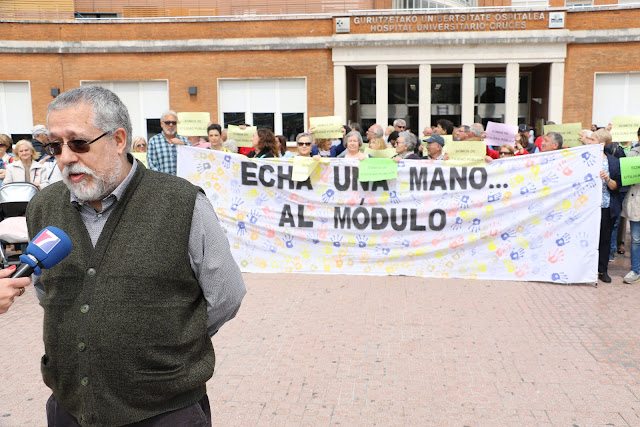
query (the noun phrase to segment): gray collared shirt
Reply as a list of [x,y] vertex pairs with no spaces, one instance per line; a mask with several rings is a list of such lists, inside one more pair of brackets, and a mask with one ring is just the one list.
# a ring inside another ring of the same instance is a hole
[[[208,328],[209,335],[213,336],[223,324],[235,316],[246,290],[240,270],[231,254],[228,241],[218,221],[215,211],[208,198],[200,192],[195,202],[189,238],[189,253],[190,263],[201,288],[207,304]],[[131,169],[127,176],[114,191],[102,200],[102,210],[98,211],[88,204],[77,199],[71,191],[71,202],[78,208],[94,247],[115,205],[129,184],[138,166],[134,160]],[[33,275],[33,280],[39,300],[44,294],[44,288],[37,275]]]

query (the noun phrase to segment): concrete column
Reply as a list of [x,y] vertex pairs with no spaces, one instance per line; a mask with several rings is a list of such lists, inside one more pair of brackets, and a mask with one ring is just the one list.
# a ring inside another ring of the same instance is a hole
[[518,123],[519,80],[519,63],[508,63],[506,67],[506,83],[505,106],[505,116],[504,121],[506,124],[517,125]]
[[388,121],[388,65],[376,65],[376,123],[380,124],[384,129],[387,125]]
[[558,123],[562,123],[563,119],[563,103],[564,81],[564,72],[565,64],[562,62],[555,62],[551,64],[549,82],[549,97],[548,120]]
[[347,89],[346,66],[334,66],[334,115],[340,117],[342,123],[347,123]]
[[475,64],[470,64],[464,63],[462,69],[461,96],[461,124],[468,125],[474,124],[475,86]]
[[420,64],[419,67],[419,124],[418,122],[419,129],[415,129],[417,135],[422,136],[422,133],[426,126],[431,126],[431,64]]

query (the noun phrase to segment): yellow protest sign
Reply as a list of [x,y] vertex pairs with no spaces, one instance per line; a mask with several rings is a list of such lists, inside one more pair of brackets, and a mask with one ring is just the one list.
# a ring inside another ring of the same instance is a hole
[[555,132],[561,134],[563,138],[563,147],[571,147],[583,145],[579,139],[582,129],[582,123],[565,123],[567,124],[548,125],[544,125],[544,134],[551,132]]
[[252,147],[251,139],[257,130],[257,127],[253,126],[247,127],[243,130],[240,126],[232,125],[228,125],[228,131],[227,138],[235,140],[237,147]]
[[132,152],[131,155],[138,160],[146,167],[147,167],[147,163],[146,152]]
[[359,172],[358,181],[363,182],[380,181],[393,179],[397,179],[398,175],[398,168],[397,163],[391,159],[379,158],[368,158],[363,160],[359,164]]
[[317,139],[340,139],[344,136],[340,130],[342,125],[340,117],[336,116],[327,116],[323,117],[309,117],[310,127],[314,129],[313,137]]
[[388,148],[383,150],[379,150],[368,148],[364,149],[364,154],[371,155],[371,157],[376,158],[390,158],[394,157],[397,153],[395,149],[396,148]]
[[449,158],[449,160],[445,161],[445,164],[452,167],[461,166],[482,167],[485,165],[486,145],[484,141],[451,141],[446,145]]
[[178,115],[177,134],[184,136],[203,136],[207,135],[207,127],[210,120],[210,113],[206,112],[179,112]]
[[618,142],[637,141],[638,139],[637,132],[640,127],[640,116],[622,116],[612,118],[612,127],[611,134],[613,142]]
[[293,157],[292,181],[305,181],[308,179],[318,163],[317,161],[310,157],[298,156]]
[[453,135],[441,135],[444,141],[445,145],[445,146],[453,141]]

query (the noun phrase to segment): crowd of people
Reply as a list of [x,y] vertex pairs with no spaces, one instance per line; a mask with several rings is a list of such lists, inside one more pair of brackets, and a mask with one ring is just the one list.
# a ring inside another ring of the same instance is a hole
[[[434,126],[427,126],[419,137],[408,129],[405,119],[396,119],[389,127],[374,123],[366,131],[356,122],[341,127],[342,138],[332,139],[314,138],[314,127],[297,135],[294,150],[287,149],[287,138],[266,128],[258,128],[251,139],[252,147],[238,147],[236,141],[227,138],[227,130],[215,123],[210,123],[205,136],[185,137],[177,133],[178,123],[177,112],[169,110],[161,116],[161,131],[147,141],[142,137],[133,137],[128,151],[149,169],[176,175],[177,163],[177,146],[183,145],[242,154],[250,158],[288,158],[296,156],[319,158],[323,157],[363,159],[371,157],[388,157],[396,161],[425,159],[436,160],[448,160],[445,136],[455,141],[483,141],[487,135],[481,123],[456,126],[448,119],[439,119]],[[627,220],[631,220],[631,271],[623,278],[626,283],[640,282],[640,202],[636,202],[640,193],[640,185],[622,186],[619,158],[640,155],[640,145],[633,141],[613,141],[610,133],[611,125],[599,129],[595,124],[581,132],[580,141],[584,144],[604,144],[603,167],[599,177],[603,180],[603,195],[598,269],[599,279],[607,283],[611,281],[608,271],[608,264],[616,255],[625,253],[624,239]],[[0,134],[0,183],[28,182],[40,188],[62,179],[55,157],[47,153],[48,131],[44,125],[34,126],[31,141],[21,139],[13,148],[10,136]],[[485,161],[563,149],[563,136],[555,132],[535,136],[532,126],[520,125],[514,143],[494,147],[486,146]]]

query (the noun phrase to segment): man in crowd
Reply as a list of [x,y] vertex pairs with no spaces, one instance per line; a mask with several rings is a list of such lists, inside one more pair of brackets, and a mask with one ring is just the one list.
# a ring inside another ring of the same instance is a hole
[[453,134],[454,126],[452,122],[446,119],[440,119],[435,123],[437,123],[436,130],[435,128],[435,133],[439,135],[451,135]]
[[466,141],[469,137],[470,127],[466,125],[462,125],[459,127],[454,129],[453,135],[453,139],[459,141]]
[[167,173],[172,175],[176,175],[177,163],[177,145],[189,145],[188,140],[184,137],[177,134],[177,114],[171,110],[164,113],[161,117],[161,122],[162,132],[149,139],[147,153],[147,161],[149,169]]
[[127,109],[114,93],[98,86],[83,86],[61,94],[49,105],[47,118],[51,141],[44,149],[55,156],[63,173],[63,182],[53,184],[36,195],[28,205],[27,218],[30,238],[47,225],[59,227],[69,235],[73,244],[72,252],[57,265],[36,276],[34,284],[44,310],[44,331],[45,351],[41,367],[44,381],[54,392],[46,404],[48,425],[57,426],[97,425],[211,425],[211,414],[205,384],[213,373],[215,358],[210,337],[227,321],[234,317],[246,292],[241,274],[231,255],[228,243],[211,204],[201,189],[182,179],[148,170],[128,154],[132,129]]
[[399,133],[405,131],[406,129],[406,121],[402,119],[395,119],[393,123],[394,130]]
[[38,154],[38,160],[44,156],[43,147],[48,141],[48,132],[47,128],[43,125],[36,125],[32,130],[32,137],[31,142],[35,150]]
[[384,130],[381,125],[377,124],[372,124],[369,128],[366,133],[367,139],[370,140],[374,138],[384,138]]
[[542,136],[542,140],[540,149],[544,152],[562,149],[563,139],[562,135],[556,132],[550,132],[547,134]]
[[444,155],[442,151],[445,144],[444,139],[439,135],[435,134],[430,137],[423,140],[423,145],[426,145],[427,156],[425,158],[433,160],[444,160]]

